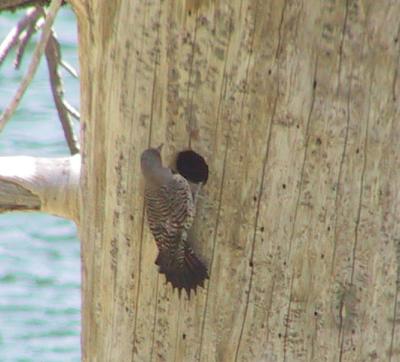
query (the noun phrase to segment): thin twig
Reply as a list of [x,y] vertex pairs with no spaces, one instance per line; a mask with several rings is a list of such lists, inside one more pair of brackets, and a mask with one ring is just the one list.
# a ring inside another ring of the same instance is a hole
[[1,0],[0,3],[0,11],[7,10],[11,10],[13,11],[19,8],[31,6],[44,5],[50,2],[47,0]]
[[39,18],[43,13],[38,12],[36,18],[33,18],[32,20],[25,31],[19,36],[19,44],[17,49],[16,56],[14,63],[14,65],[15,69],[19,69],[26,47],[29,41],[32,36],[36,31],[36,24]]
[[4,60],[9,53],[12,48],[18,43],[19,37],[28,25],[32,24],[33,21],[35,24],[42,11],[40,7],[38,7],[33,9],[29,9],[26,14],[9,33],[3,41],[0,46],[0,66]]
[[58,69],[58,65],[60,61],[60,47],[53,30],[52,30],[46,47],[45,52],[49,73],[51,88],[55,104],[57,109],[64,133],[68,146],[72,155],[79,153],[79,145],[75,135],[70,115],[64,104],[64,95],[62,81]]
[[60,64],[67,72],[71,74],[74,78],[79,79],[79,76],[77,72],[73,66],[72,66],[68,63],[62,60],[61,59]]
[[78,110],[77,110],[65,100],[63,100],[63,104],[66,109],[71,116],[75,118],[75,119],[79,121],[80,119],[80,114]]
[[39,19],[36,23],[36,31],[38,31],[42,29],[45,23],[45,19],[43,17]]
[[51,28],[58,10],[61,6],[62,0],[52,0],[51,4],[50,4],[39,42],[36,46],[32,56],[32,59],[27,72],[24,77],[14,97],[0,118],[0,131],[2,131],[6,123],[10,118],[15,111],[21,99],[32,79],[36,71],[39,64],[40,59],[43,53],[47,43],[50,34]]

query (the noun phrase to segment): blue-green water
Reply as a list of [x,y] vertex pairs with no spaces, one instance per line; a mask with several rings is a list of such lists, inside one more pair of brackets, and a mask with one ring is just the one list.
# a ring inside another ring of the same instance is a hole
[[[41,362],[50,361],[80,361],[80,247],[76,235],[76,228],[70,221],[37,213],[10,213],[0,215],[0,362],[29,361]],[[40,67],[30,88],[19,107],[17,112],[0,135],[0,155],[64,156],[69,154],[49,89],[46,64],[43,58]],[[62,9],[57,18],[55,28],[62,47],[63,58],[76,67],[78,66],[76,26],[73,13],[68,9]],[[8,104],[29,63],[34,44],[30,44],[19,72],[12,67],[14,52],[0,68],[0,112]],[[79,83],[63,71],[66,99],[77,108],[79,104]],[[0,42],[11,28],[24,13],[0,13]]]

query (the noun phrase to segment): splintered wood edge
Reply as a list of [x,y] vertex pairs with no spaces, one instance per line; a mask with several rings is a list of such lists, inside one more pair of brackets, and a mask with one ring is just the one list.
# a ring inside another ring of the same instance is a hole
[[13,211],[39,211],[41,208],[41,202],[40,198],[29,190],[18,184],[11,181],[5,180],[0,180],[0,213],[4,212]]
[[0,212],[13,211],[43,211],[58,216],[74,220],[76,223],[79,219],[79,189],[80,169],[81,159],[79,154],[74,156],[65,158],[38,158],[23,156],[0,157]]

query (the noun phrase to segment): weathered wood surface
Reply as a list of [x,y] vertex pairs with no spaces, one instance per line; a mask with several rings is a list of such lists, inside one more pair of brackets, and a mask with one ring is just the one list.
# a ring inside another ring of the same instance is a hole
[[[396,361],[400,359],[400,303],[399,299],[400,249],[400,202],[399,37],[400,1],[233,0],[121,0],[117,1],[73,0],[79,19],[83,133],[83,161],[81,230],[83,266],[83,360],[90,361]],[[199,250],[210,267],[210,282],[192,300],[180,299],[158,274],[154,262],[157,250],[144,220],[143,187],[138,158],[144,148],[164,142],[164,157],[171,161],[175,152],[190,146],[206,158],[210,167],[210,179],[204,190],[195,232]]]

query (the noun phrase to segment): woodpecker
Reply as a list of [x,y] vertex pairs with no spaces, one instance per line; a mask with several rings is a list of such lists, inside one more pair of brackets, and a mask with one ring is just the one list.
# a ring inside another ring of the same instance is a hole
[[166,280],[172,284],[173,288],[178,288],[179,296],[184,288],[190,299],[190,292],[200,286],[204,287],[204,281],[208,276],[207,268],[197,257],[188,243],[187,236],[195,216],[195,198],[197,193],[193,193],[187,180],[179,174],[174,174],[171,169],[162,165],[161,153],[162,145],[157,148],[150,148],[144,151],[141,156],[141,167],[145,182],[145,198],[147,221],[159,251],[155,264],[159,266],[159,272],[166,276]]

